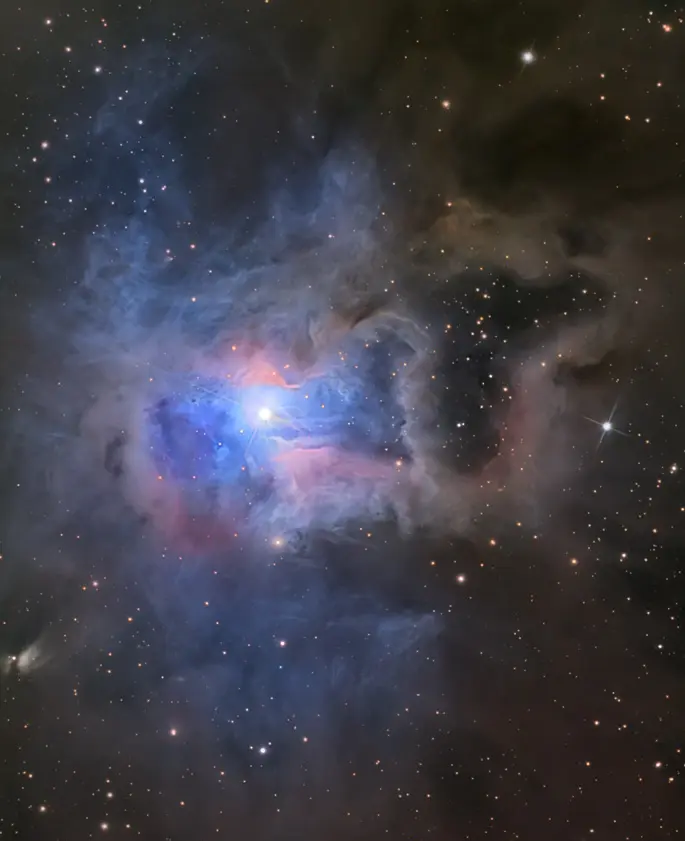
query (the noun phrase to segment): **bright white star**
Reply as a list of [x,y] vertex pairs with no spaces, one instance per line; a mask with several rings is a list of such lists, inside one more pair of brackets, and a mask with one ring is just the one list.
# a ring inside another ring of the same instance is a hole
[[269,407],[263,406],[258,411],[258,416],[261,421],[267,422],[271,420],[273,416],[273,412]]
[[608,418],[602,422],[588,416],[584,416],[586,420],[587,420],[599,427],[602,431],[597,447],[601,446],[604,440],[605,436],[611,433],[612,435],[617,434],[626,437],[630,437],[629,433],[626,432],[615,426],[613,419],[618,407],[618,400],[616,400]]

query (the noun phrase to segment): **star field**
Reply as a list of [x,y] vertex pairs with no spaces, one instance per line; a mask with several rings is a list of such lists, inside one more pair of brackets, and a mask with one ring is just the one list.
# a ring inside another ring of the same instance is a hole
[[433,2],[317,3],[302,1],[49,4],[0,8],[2,146],[0,192],[0,838],[40,841],[223,839],[361,841],[651,841],[680,838],[683,830],[683,516],[683,169],[682,67],[685,10],[662,3]]

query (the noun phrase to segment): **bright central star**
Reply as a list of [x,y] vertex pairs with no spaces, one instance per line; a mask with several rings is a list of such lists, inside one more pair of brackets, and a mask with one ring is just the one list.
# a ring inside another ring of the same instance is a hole
[[261,421],[267,422],[272,419],[273,414],[272,410],[266,406],[262,407],[258,410],[258,416]]

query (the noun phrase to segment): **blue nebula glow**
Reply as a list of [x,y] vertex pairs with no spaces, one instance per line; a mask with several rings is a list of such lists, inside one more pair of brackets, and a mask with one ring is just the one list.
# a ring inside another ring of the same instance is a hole
[[261,499],[269,495],[274,461],[286,446],[290,451],[330,447],[389,458],[408,457],[402,438],[404,419],[384,371],[373,364],[373,358],[360,378],[357,366],[353,366],[354,376],[339,371],[305,381],[298,387],[267,385],[238,386],[210,379],[197,378],[184,389],[159,401],[149,412],[149,436],[155,465],[160,474],[182,484],[192,483],[227,488],[243,493],[257,482],[264,486],[259,494]]

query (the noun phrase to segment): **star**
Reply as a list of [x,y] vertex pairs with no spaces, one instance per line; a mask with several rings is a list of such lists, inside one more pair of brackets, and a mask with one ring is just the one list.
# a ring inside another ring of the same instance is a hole
[[613,420],[615,414],[618,406],[618,400],[616,400],[608,418],[603,421],[599,421],[591,417],[585,416],[585,419],[601,428],[602,432],[597,447],[601,446],[606,435],[610,433],[616,433],[629,438],[628,433],[627,433],[615,427]]

